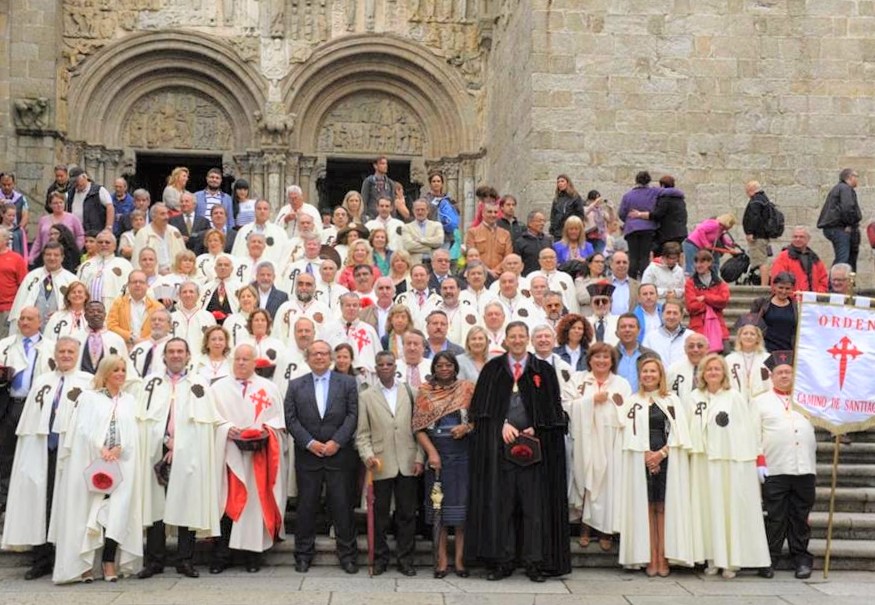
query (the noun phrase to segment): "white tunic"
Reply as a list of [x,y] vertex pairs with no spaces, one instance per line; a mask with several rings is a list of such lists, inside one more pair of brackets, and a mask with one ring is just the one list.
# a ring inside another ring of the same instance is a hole
[[[631,395],[631,387],[625,379],[612,373],[604,384],[599,384],[591,372],[574,372],[571,379],[563,390],[563,405],[569,415],[573,468],[569,504],[575,508],[583,508],[583,522],[601,532],[611,534],[619,531],[620,507],[620,486],[622,462],[622,439],[623,421],[621,414]],[[595,394],[605,392],[608,400],[600,404],[594,402]]]
[[198,307],[192,312],[192,311],[181,308],[171,314],[171,331],[174,337],[184,338],[188,343],[192,359],[196,360],[201,356],[204,334],[209,327],[216,325],[216,321],[212,314]]
[[770,476],[785,475],[803,475],[816,473],[816,440],[813,426],[806,417],[795,409],[790,401],[785,399],[773,390],[769,390],[754,399],[751,404],[757,428],[756,433],[763,452]]
[[666,482],[664,553],[671,563],[690,566],[694,563],[690,522],[690,501],[688,455],[690,445],[687,419],[684,408],[673,393],[661,398],[655,393],[633,393],[620,412],[623,423],[623,462],[619,530],[622,536],[619,549],[619,561],[621,565],[639,567],[650,562],[650,540],[646,467],[644,461],[644,453],[650,450],[649,425],[649,407],[651,398],[666,416],[670,426],[668,438],[669,458]]
[[[219,499],[220,507],[224,510],[228,497],[229,472],[245,485],[247,496],[245,505],[238,520],[233,523],[230,538],[230,547],[235,549],[262,552],[273,546],[273,537],[266,530],[253,467],[253,453],[240,450],[234,442],[228,439],[228,432],[233,427],[242,428],[262,427],[271,431],[281,442],[284,438],[279,432],[285,428],[283,405],[275,384],[269,380],[253,375],[249,379],[245,397],[241,384],[232,375],[213,384],[209,393],[219,415],[225,421],[216,431],[216,444],[218,480],[220,486]],[[282,518],[286,501],[286,481],[279,479],[272,487],[273,496]],[[280,525],[279,538],[284,537],[284,528]],[[283,467],[277,477],[285,477]]]
[[[66,424],[58,419],[67,415],[66,408],[74,406],[75,397],[89,387],[92,377],[87,373],[75,371],[63,374],[56,370],[36,377],[24,405],[16,431],[17,438],[14,461],[11,473],[2,538],[2,550],[24,550],[47,541],[46,511],[48,460],[48,437],[54,400],[58,396],[58,406],[55,416],[55,430],[59,435],[59,450],[65,438]],[[58,493],[57,486],[62,473],[56,466],[54,495]],[[59,394],[60,381],[63,376],[64,383]],[[52,504],[54,510],[57,498]]]
[[93,292],[94,280],[101,279],[101,291],[102,301],[108,311],[111,307],[114,299],[120,296],[127,281],[128,275],[133,269],[131,263],[123,258],[114,256],[104,257],[97,256],[81,264],[77,273],[79,280],[86,284],[89,293]]
[[[221,421],[208,394],[209,382],[198,375],[189,373],[174,384],[168,375],[152,374],[145,378],[138,393],[137,416],[140,426],[142,475],[145,480],[143,515],[144,525],[151,526],[155,521],[163,520],[165,524],[186,527],[201,537],[217,536],[220,532],[219,523],[222,515],[219,506],[215,445],[215,429]],[[171,408],[174,412],[173,455],[169,480],[166,491],[158,483],[154,468],[164,455],[163,446]]]
[[82,339],[83,335],[87,335],[87,324],[84,317],[84,312],[78,314],[68,310],[63,310],[53,313],[47,322],[43,332],[46,337],[55,340],[63,336],[71,336],[78,339]]
[[[759,481],[756,469],[758,450],[754,420],[743,397],[732,389],[712,393],[698,388],[690,394],[690,402],[693,412],[690,422],[690,432],[693,457],[704,463],[704,473],[692,476],[693,517],[702,520],[694,533],[696,551],[697,561],[707,560],[714,566],[725,569],[768,567],[771,563],[763,520]],[[705,535],[695,535],[700,530]]]
[[[50,532],[55,539],[56,555],[53,577],[55,584],[76,581],[85,572],[96,567],[98,551],[103,547],[106,537],[118,542],[120,572],[135,573],[141,565],[143,548],[142,531],[142,487],[145,479],[140,475],[138,429],[135,416],[136,402],[131,395],[123,393],[114,400],[102,392],[87,391],[80,397],[70,431],[58,456],[58,464],[64,468],[61,484],[54,497],[64,504],[56,509]],[[116,409],[117,427],[121,449],[119,461],[122,480],[110,497],[88,491],[83,475],[86,468],[100,456],[105,443],[113,409]]]
[[[43,267],[29,271],[18,289],[7,319],[13,324],[18,318],[22,309],[29,306],[37,306],[36,302],[41,290],[41,284],[50,273]],[[52,286],[55,290],[58,310],[65,309],[64,295],[69,284],[77,279],[76,275],[62,268],[52,274]]]
[[754,398],[766,391],[771,390],[771,383],[770,374],[764,363],[770,354],[763,351],[750,353],[733,352],[726,356],[726,362],[730,372],[729,377],[733,388],[740,392],[748,403]]

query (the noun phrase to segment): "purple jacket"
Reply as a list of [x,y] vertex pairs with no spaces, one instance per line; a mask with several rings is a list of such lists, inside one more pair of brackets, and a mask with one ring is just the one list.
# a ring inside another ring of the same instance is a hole
[[660,192],[660,188],[650,187],[635,187],[623,195],[618,212],[619,217],[624,223],[623,232],[624,236],[635,231],[654,230],[658,227],[655,221],[636,218],[627,218],[628,213],[632,210],[651,212],[654,208],[657,197]]

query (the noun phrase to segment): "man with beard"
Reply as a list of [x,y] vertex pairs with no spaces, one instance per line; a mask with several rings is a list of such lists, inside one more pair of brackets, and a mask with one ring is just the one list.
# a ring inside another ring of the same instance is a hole
[[131,363],[137,375],[142,378],[151,373],[164,373],[163,361],[164,348],[171,336],[171,315],[165,308],[159,308],[149,317],[150,335],[147,339],[137,344],[132,350],[130,354]]
[[270,221],[270,203],[262,198],[255,203],[255,220],[239,229],[232,253],[235,257],[243,257],[245,253],[245,244],[250,233],[257,233],[263,235],[265,239],[265,245],[264,258],[273,261],[279,259],[286,246],[288,239],[285,229],[275,224]]
[[163,572],[166,560],[165,524],[178,527],[178,555],[176,569],[181,575],[192,578],[200,577],[193,565],[193,558],[196,533],[208,538],[219,535],[220,512],[216,502],[218,495],[214,451],[216,427],[221,420],[207,394],[209,383],[199,375],[187,372],[191,359],[188,342],[181,338],[171,338],[164,347],[164,372],[151,373],[145,379],[139,393],[137,417],[141,427],[142,476],[146,478],[143,516],[146,533],[145,565],[137,577],[144,579]]
[[258,307],[266,310],[271,314],[271,318],[275,319],[279,308],[282,304],[288,301],[288,294],[278,289],[275,285],[275,268],[273,263],[269,261],[261,261],[256,268],[256,275],[255,284],[257,288],[259,299]]
[[129,261],[115,255],[117,240],[110,230],[103,230],[97,234],[96,240],[97,248],[97,255],[83,263],[78,270],[78,277],[88,288],[91,300],[102,301],[106,307],[111,307],[114,301],[121,295],[129,275],[133,268]]
[[485,563],[488,569],[487,580],[495,581],[511,575],[517,556],[525,566],[527,576],[534,582],[544,582],[546,576],[558,576],[571,572],[570,557],[566,465],[564,437],[567,424],[561,404],[559,386],[553,366],[527,353],[529,330],[525,323],[516,321],[508,324],[505,341],[509,352],[487,362],[480,375],[470,407],[470,418],[476,427],[472,437],[469,507],[465,546],[466,559]]
[[317,331],[321,331],[333,324],[331,320],[331,312],[327,306],[315,299],[315,279],[313,275],[304,273],[299,275],[295,285],[295,296],[279,306],[272,330],[272,335],[287,344],[291,342],[293,337],[292,331],[297,318],[306,317],[312,320],[316,326]]
[[58,451],[66,428],[65,420],[74,404],[77,394],[90,387],[91,375],[75,370],[80,344],[74,337],[65,336],[58,339],[54,349],[55,369],[39,376],[34,382],[27,397],[16,431],[17,439],[2,539],[2,550],[19,550],[33,546],[33,560],[31,568],[25,573],[25,579],[32,580],[52,573],[54,560],[54,547],[46,540],[51,510],[56,506],[53,500]]

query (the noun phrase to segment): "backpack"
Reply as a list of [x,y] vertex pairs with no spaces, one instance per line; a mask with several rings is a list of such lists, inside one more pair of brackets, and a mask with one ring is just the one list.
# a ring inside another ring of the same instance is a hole
[[775,239],[779,238],[783,235],[785,228],[785,218],[783,213],[777,208],[775,204],[770,201],[764,204],[764,210],[763,215],[764,223],[763,230],[767,239]]
[[442,225],[445,233],[452,236],[454,232],[459,226],[459,214],[447,196],[439,199],[437,206],[437,218]]

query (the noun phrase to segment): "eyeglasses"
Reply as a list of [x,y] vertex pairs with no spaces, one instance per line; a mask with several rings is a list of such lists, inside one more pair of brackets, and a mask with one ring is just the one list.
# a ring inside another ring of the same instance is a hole
[[596,299],[592,301],[593,306],[594,305],[599,305],[597,306],[606,305],[609,303],[609,299]]

